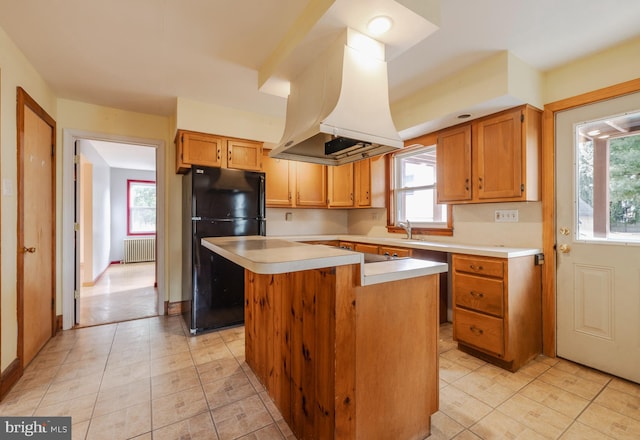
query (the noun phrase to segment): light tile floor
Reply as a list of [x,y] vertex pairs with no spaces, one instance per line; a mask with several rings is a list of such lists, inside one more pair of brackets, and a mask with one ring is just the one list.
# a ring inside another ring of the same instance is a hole
[[93,286],[85,286],[80,289],[80,315],[79,326],[87,326],[118,322],[157,315],[158,308],[157,290],[154,286],[155,280],[155,262],[146,262],[142,263],[120,264],[111,264]]
[[[27,369],[25,374],[0,404],[2,416],[20,415],[73,416],[73,439],[244,439],[261,440],[294,438],[266,393],[244,361],[244,330],[242,326],[189,338],[180,317],[154,317],[107,325],[64,331],[50,341]],[[432,434],[428,439],[640,439],[640,386],[563,360],[540,357],[513,374],[460,352],[451,338],[451,324],[441,326],[440,357],[440,410],[432,418]]]

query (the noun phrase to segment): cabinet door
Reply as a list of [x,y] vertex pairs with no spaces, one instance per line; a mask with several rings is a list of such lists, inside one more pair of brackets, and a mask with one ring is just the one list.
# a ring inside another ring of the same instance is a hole
[[227,157],[227,167],[230,168],[254,171],[261,171],[262,147],[262,143],[238,140],[234,139],[233,140],[229,139],[226,143]]
[[438,203],[442,203],[460,201],[471,201],[471,125],[464,125],[443,131],[438,135],[436,151],[437,175],[437,184]]
[[192,165],[198,165],[216,167],[222,167],[222,156],[223,138],[218,136],[201,133],[191,132],[184,132],[180,134],[180,141],[182,144],[182,162]]
[[290,170],[296,166],[287,160],[268,157],[268,150],[263,151],[262,165],[266,178],[266,206],[271,207],[289,207],[293,206],[293,200],[292,196],[293,188],[293,181]]
[[360,207],[369,207],[372,205],[371,200],[371,159],[365,159],[354,163],[354,170],[355,176],[354,180],[355,186],[355,206]]
[[503,114],[479,121],[473,125],[474,139],[473,147],[474,167],[474,199],[480,200],[489,199],[520,199],[523,191],[522,130],[522,109]]
[[296,168],[296,200],[295,205],[299,207],[318,207],[322,208],[327,206],[327,175],[326,166],[317,164],[301,162],[297,162],[295,166]]
[[354,165],[351,163],[338,166],[332,166],[328,168],[328,181],[329,207],[354,207],[354,202],[353,192],[354,184],[354,179],[353,175]]

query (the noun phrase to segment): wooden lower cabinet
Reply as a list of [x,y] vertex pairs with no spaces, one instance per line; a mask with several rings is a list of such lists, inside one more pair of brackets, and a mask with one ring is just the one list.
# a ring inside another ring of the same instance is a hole
[[534,264],[534,256],[528,256],[506,259],[457,254],[452,255],[453,324],[454,339],[458,341],[459,349],[512,371],[518,370],[521,366],[542,352],[541,303],[541,275],[540,266]]
[[432,275],[367,286],[358,286],[360,265],[349,265],[307,271],[267,275],[245,271],[245,347],[246,361],[267,390],[285,420],[298,439],[423,439],[430,435],[430,416],[438,410],[439,389],[438,376],[438,330],[437,307],[438,275]]

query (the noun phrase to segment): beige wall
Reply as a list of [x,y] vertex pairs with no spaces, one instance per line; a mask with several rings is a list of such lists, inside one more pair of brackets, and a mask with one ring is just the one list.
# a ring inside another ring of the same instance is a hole
[[17,225],[17,156],[16,152],[17,136],[16,105],[16,90],[19,85],[33,98],[55,119],[57,115],[56,110],[56,97],[40,76],[8,37],[2,28],[0,28],[0,181],[2,189],[12,188],[10,194],[1,193],[1,217],[0,240],[1,244],[0,265],[1,335],[0,372],[4,370],[16,357],[17,349],[16,282],[17,261],[16,257],[17,241],[16,231]]

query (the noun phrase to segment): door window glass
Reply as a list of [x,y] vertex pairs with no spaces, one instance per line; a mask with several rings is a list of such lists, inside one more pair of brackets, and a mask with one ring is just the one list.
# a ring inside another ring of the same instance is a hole
[[640,111],[577,124],[575,132],[576,146],[576,169],[577,183],[576,203],[578,240],[602,240],[616,242],[640,242]]

